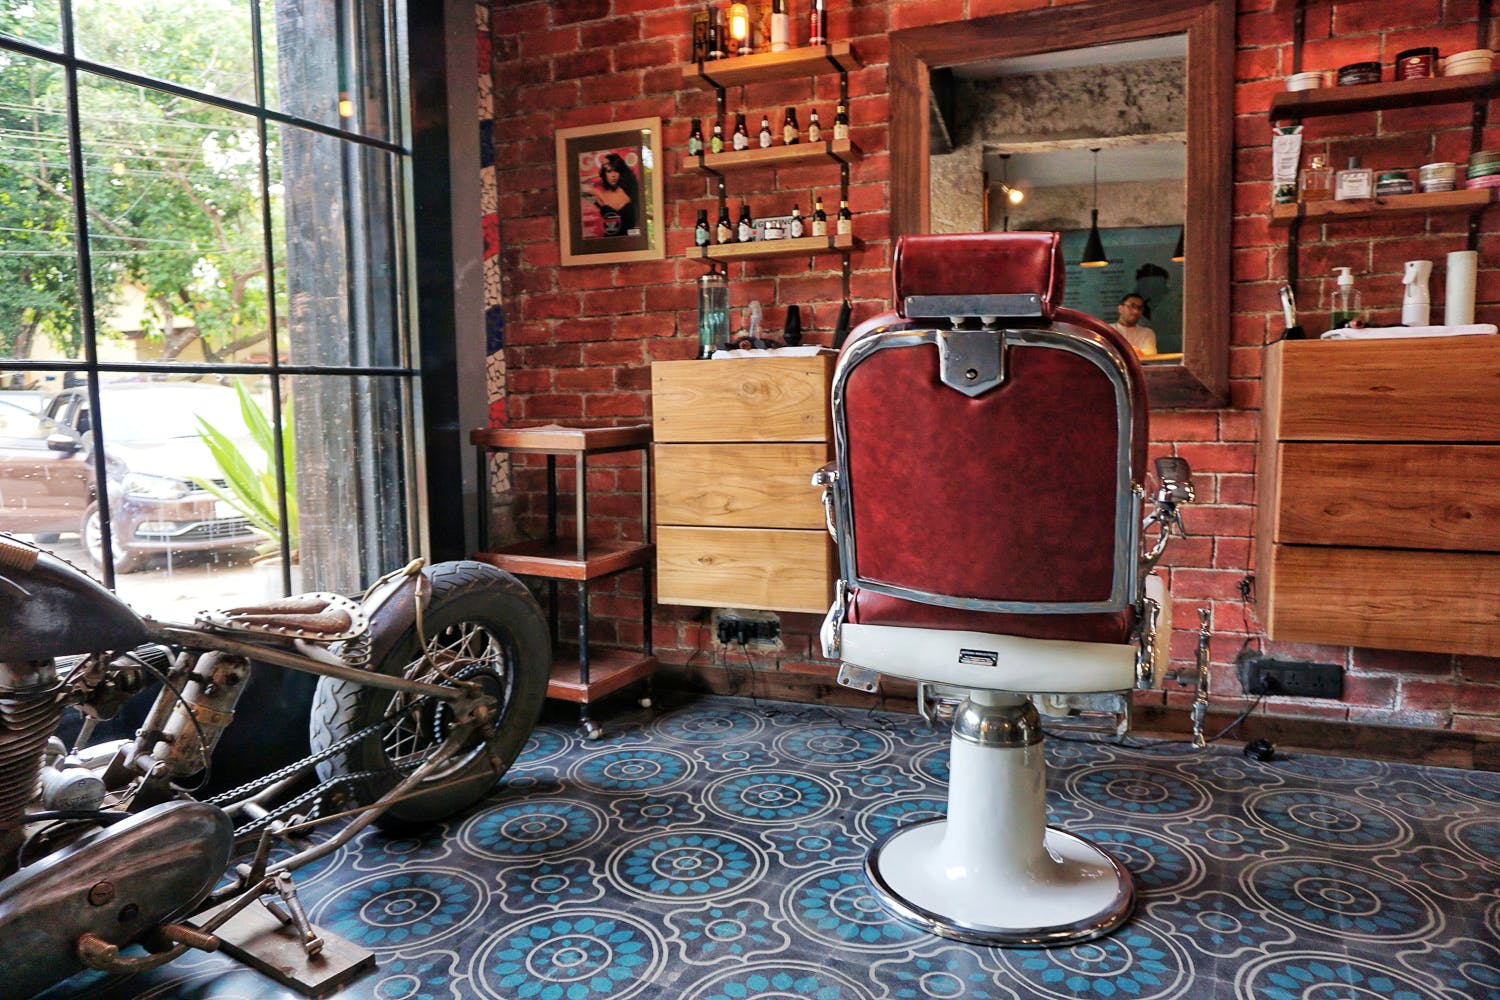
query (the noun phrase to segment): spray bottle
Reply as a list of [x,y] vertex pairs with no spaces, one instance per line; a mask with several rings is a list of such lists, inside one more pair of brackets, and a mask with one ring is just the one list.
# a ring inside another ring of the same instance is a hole
[[1338,273],[1337,286],[1333,294],[1330,316],[1330,330],[1363,325],[1362,295],[1355,287],[1351,267],[1344,266],[1333,269]]
[[1419,260],[1405,262],[1403,281],[1404,289],[1402,304],[1402,324],[1406,326],[1425,326],[1430,324],[1430,297],[1428,284],[1432,269],[1432,261]]

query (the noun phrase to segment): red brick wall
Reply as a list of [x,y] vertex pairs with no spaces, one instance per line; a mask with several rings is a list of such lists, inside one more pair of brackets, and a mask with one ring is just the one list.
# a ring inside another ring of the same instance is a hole
[[[681,85],[694,4],[612,0],[496,4],[493,12],[494,126],[507,387],[503,410],[509,422],[619,423],[648,418],[650,362],[691,357],[695,349],[694,282],[703,268],[683,258],[699,208],[718,214],[710,181],[675,170],[692,117],[713,120],[713,93]],[[1242,0],[1237,21],[1231,400],[1227,409],[1154,413],[1153,454],[1174,452],[1192,461],[1201,502],[1187,514],[1194,536],[1168,550],[1175,623],[1173,657],[1184,666],[1192,656],[1197,607],[1213,607],[1215,694],[1234,702],[1240,692],[1230,662],[1260,632],[1252,607],[1241,600],[1240,583],[1253,569],[1255,455],[1263,346],[1281,330],[1276,292],[1285,268],[1285,232],[1269,227],[1269,101],[1292,66],[1292,2]],[[553,130],[644,116],[664,119],[666,260],[609,266],[559,268]],[[850,203],[864,248],[852,256],[852,298],[856,323],[884,309],[888,290],[887,32],[1041,5],[1023,0],[932,0],[860,5],[831,0],[830,35],[852,40],[866,65],[849,78],[852,137],[866,155],[851,170]],[[1500,662],[1470,657],[1263,643],[1270,650],[1347,666],[1344,702],[1272,699],[1260,709],[1270,714],[1500,734]],[[1344,225],[1325,234],[1305,226],[1298,295],[1311,335],[1322,331],[1320,294],[1333,265],[1354,265],[1377,321],[1398,318],[1401,262],[1465,248],[1462,216]],[[1409,4],[1310,3],[1304,69],[1332,69],[1344,63],[1379,58],[1389,66],[1398,50],[1433,43],[1445,53],[1475,47],[1477,0],[1414,0]],[[1466,105],[1309,121],[1304,154],[1326,150],[1335,166],[1354,154],[1375,170],[1466,158],[1469,139]],[[786,650],[771,656],[716,648],[696,608],[657,607],[653,637],[663,661],[830,678],[835,668],[816,655],[816,616],[782,615]],[[775,303],[800,302],[809,342],[828,342],[841,294],[836,258],[820,258],[811,265],[783,260],[735,264],[730,273],[732,306],[762,300],[769,329],[778,330],[785,314]],[[838,169],[821,166],[729,175],[730,203],[747,200],[756,215],[785,213],[795,200],[806,211],[815,190],[836,206]],[[639,537],[639,474],[632,456],[590,467],[593,531]],[[837,93],[835,77],[731,90],[729,113],[744,109],[753,135],[764,110],[777,128],[783,106],[817,104],[828,123]],[[591,604],[599,640],[639,640],[639,573],[597,587]],[[535,462],[515,468],[517,528],[534,536],[542,525],[541,466]],[[1500,237],[1481,239],[1480,314],[1500,302]],[[1500,128],[1488,129],[1485,148],[1500,146]],[[1433,281],[1434,312],[1441,315],[1441,280]],[[1168,702],[1185,705],[1190,695],[1172,693]]]

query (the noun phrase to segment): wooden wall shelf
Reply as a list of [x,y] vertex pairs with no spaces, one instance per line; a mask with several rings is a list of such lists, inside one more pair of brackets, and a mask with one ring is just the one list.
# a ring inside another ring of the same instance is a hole
[[700,157],[683,156],[682,171],[688,173],[711,174],[737,170],[774,167],[820,161],[827,159],[843,163],[854,163],[862,157],[860,149],[847,140],[827,140],[819,143],[803,142],[790,146],[782,145],[738,151],[728,151],[717,154],[706,152]]
[[1439,212],[1468,212],[1481,210],[1495,201],[1496,189],[1475,189],[1446,192],[1421,193],[1339,201],[1331,199],[1294,204],[1273,205],[1271,216],[1272,225],[1285,226],[1299,218],[1306,221],[1329,222],[1391,216],[1428,214]]
[[848,41],[819,46],[802,46],[782,52],[770,52],[683,65],[681,70],[684,83],[710,89],[810,76],[833,71],[845,72],[860,68],[862,64]]
[[862,246],[862,242],[850,235],[836,235],[823,237],[807,237],[746,243],[722,244],[691,248],[687,253],[688,257],[704,263],[765,259],[826,254],[841,254]]
[[1367,111],[1482,100],[1500,93],[1500,72],[1492,72],[1338,87],[1329,87],[1297,92],[1282,92],[1273,97],[1269,111],[1271,120],[1299,120],[1303,118],[1347,114]]

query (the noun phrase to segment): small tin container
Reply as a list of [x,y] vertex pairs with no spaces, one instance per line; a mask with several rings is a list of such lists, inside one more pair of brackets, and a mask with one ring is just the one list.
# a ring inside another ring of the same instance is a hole
[[1406,171],[1388,171],[1380,173],[1376,186],[1375,193],[1377,197],[1395,195],[1404,195],[1414,193],[1416,187]]
[[1494,150],[1482,150],[1471,154],[1467,163],[1466,176],[1472,178],[1500,174],[1500,151]]
[[1382,76],[1382,67],[1380,62],[1367,61],[1348,64],[1340,68],[1337,72],[1337,86],[1358,85],[1381,82]]
[[1322,88],[1323,84],[1323,74],[1320,70],[1289,75],[1285,81],[1285,89],[1290,92],[1303,91]]
[[1419,187],[1422,192],[1429,193],[1452,191],[1455,187],[1457,170],[1456,164],[1449,162],[1437,162],[1423,165],[1419,171]]
[[1437,75],[1439,54],[1436,46],[1424,46],[1405,50],[1397,55],[1395,63],[1395,79],[1400,80],[1430,78]]
[[1493,174],[1484,176],[1471,178],[1467,179],[1464,185],[1466,189],[1479,189],[1500,187],[1500,174]]
[[1442,61],[1442,71],[1444,76],[1450,76],[1489,72],[1493,66],[1494,52],[1490,49],[1475,49],[1452,54]]

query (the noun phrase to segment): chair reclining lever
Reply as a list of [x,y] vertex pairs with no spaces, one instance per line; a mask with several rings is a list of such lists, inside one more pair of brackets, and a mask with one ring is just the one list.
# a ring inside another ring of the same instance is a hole
[[835,462],[830,462],[815,472],[810,483],[823,488],[821,499],[824,509],[826,525],[831,537],[837,542],[838,538],[834,500],[834,496],[840,478]]

